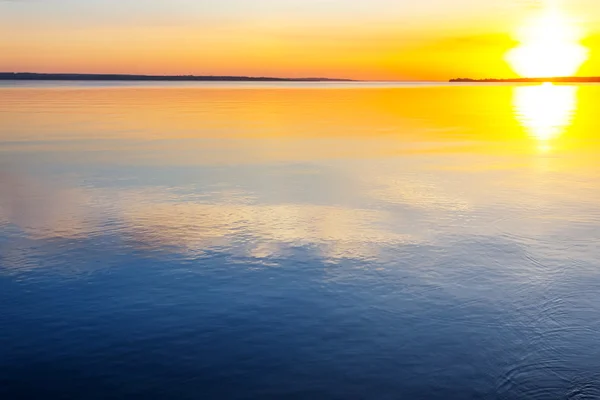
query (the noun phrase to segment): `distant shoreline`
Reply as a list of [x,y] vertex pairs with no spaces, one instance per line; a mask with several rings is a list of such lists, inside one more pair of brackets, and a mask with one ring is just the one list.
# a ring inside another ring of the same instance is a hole
[[354,82],[354,80],[347,79],[327,78],[288,78],[266,77],[230,76],[206,76],[184,75],[144,75],[122,74],[90,74],[68,73],[26,73],[0,72],[0,80],[25,80],[48,81],[151,81],[174,81],[178,82],[197,81],[227,81],[242,82],[246,81],[251,82]]
[[556,83],[589,83],[600,82],[600,77],[553,77],[551,78],[520,78],[498,79],[489,78],[485,79],[457,78],[448,81],[454,83],[456,82],[461,83],[543,83],[547,82]]

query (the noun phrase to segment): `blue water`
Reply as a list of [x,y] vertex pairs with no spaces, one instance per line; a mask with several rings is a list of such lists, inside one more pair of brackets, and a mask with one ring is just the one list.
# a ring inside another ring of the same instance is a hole
[[538,97],[538,86],[401,85],[324,87],[309,85],[152,86],[16,85],[0,91],[0,398],[105,399],[526,399],[600,398],[600,172],[596,161],[600,123],[594,117],[600,86],[552,87]]

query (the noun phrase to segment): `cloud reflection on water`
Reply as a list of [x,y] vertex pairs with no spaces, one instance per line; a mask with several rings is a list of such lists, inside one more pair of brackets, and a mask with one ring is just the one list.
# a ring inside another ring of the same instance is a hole
[[92,199],[86,191],[63,180],[50,179],[46,180],[25,172],[9,168],[5,171],[0,172],[0,222],[17,226],[29,236],[40,239],[52,237],[86,237],[96,223],[91,221],[96,218],[93,214]]

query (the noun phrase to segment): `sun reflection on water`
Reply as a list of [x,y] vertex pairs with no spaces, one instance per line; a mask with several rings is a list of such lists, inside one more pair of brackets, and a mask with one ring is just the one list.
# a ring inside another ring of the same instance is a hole
[[515,88],[513,102],[516,116],[521,124],[538,143],[538,150],[547,151],[552,148],[552,141],[561,136],[571,123],[576,110],[578,100],[577,96],[578,86],[559,86],[548,83],[537,86],[523,86]]

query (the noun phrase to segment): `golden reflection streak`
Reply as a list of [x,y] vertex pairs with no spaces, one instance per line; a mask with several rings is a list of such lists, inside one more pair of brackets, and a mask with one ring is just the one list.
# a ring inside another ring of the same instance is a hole
[[527,86],[515,87],[513,101],[516,118],[532,137],[537,140],[539,150],[546,151],[552,148],[552,141],[561,136],[571,124],[578,105],[578,86],[557,86],[550,83],[545,83],[538,86]]

